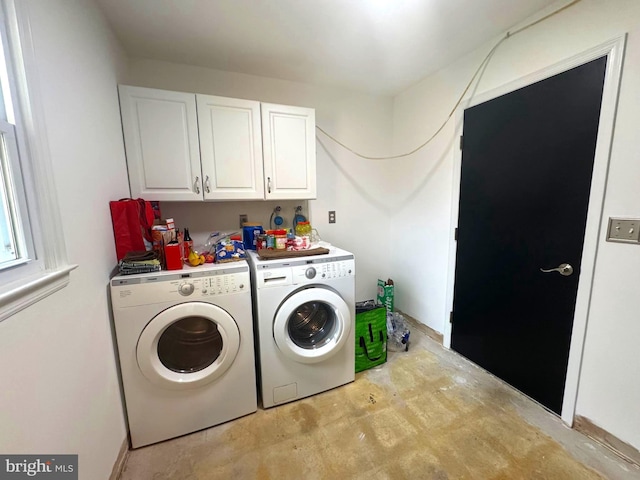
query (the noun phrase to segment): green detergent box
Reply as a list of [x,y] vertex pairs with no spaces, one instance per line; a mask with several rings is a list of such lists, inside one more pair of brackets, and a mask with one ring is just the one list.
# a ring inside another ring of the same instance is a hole
[[386,363],[387,358],[387,342],[386,309],[384,305],[377,304],[372,300],[356,303],[355,357],[355,373]]
[[388,313],[394,312],[394,285],[393,280],[389,279],[386,281],[378,279],[378,285],[377,302],[385,306]]

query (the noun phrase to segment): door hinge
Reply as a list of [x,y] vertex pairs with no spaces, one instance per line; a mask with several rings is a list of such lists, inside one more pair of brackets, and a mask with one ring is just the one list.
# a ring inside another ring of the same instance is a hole
[[453,313],[451,310],[449,318],[450,325],[451,324],[453,323]]
[[461,135],[460,138],[460,147],[459,147],[461,151],[463,148],[463,135]]
[[454,232],[454,241],[458,241],[458,227],[455,227]]

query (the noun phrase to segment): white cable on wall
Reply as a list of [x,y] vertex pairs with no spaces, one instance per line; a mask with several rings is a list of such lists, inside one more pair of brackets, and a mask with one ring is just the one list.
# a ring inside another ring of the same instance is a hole
[[430,143],[444,128],[455,112],[463,100],[478,75],[486,65],[499,46],[506,40],[523,31],[548,19],[580,2],[582,0],[574,0],[566,5],[541,18],[513,31],[508,31],[493,47],[484,58],[468,83],[449,114],[439,128],[423,143],[409,152],[391,156],[380,156],[382,157],[367,156],[359,153],[334,137],[316,124],[316,128],[330,139],[350,152],[359,157],[368,160],[383,160],[396,159],[409,156],[420,150]]

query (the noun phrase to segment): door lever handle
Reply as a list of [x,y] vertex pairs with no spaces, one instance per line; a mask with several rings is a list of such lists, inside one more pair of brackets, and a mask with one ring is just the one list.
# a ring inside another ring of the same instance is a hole
[[568,276],[572,275],[573,271],[573,267],[570,264],[564,263],[555,268],[549,269],[544,269],[540,268],[540,271],[544,273],[557,272],[564,276]]

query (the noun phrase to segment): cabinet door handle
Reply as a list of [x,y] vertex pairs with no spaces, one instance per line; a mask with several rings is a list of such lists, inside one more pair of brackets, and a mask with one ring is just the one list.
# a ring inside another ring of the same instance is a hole
[[205,181],[205,189],[206,193],[210,193],[211,189],[210,188],[210,180],[208,175],[207,174]]
[[195,190],[197,194],[200,194],[200,183],[199,176],[196,176],[194,184],[195,186]]
[[268,182],[268,193],[271,193],[271,178],[269,177],[267,178]]

